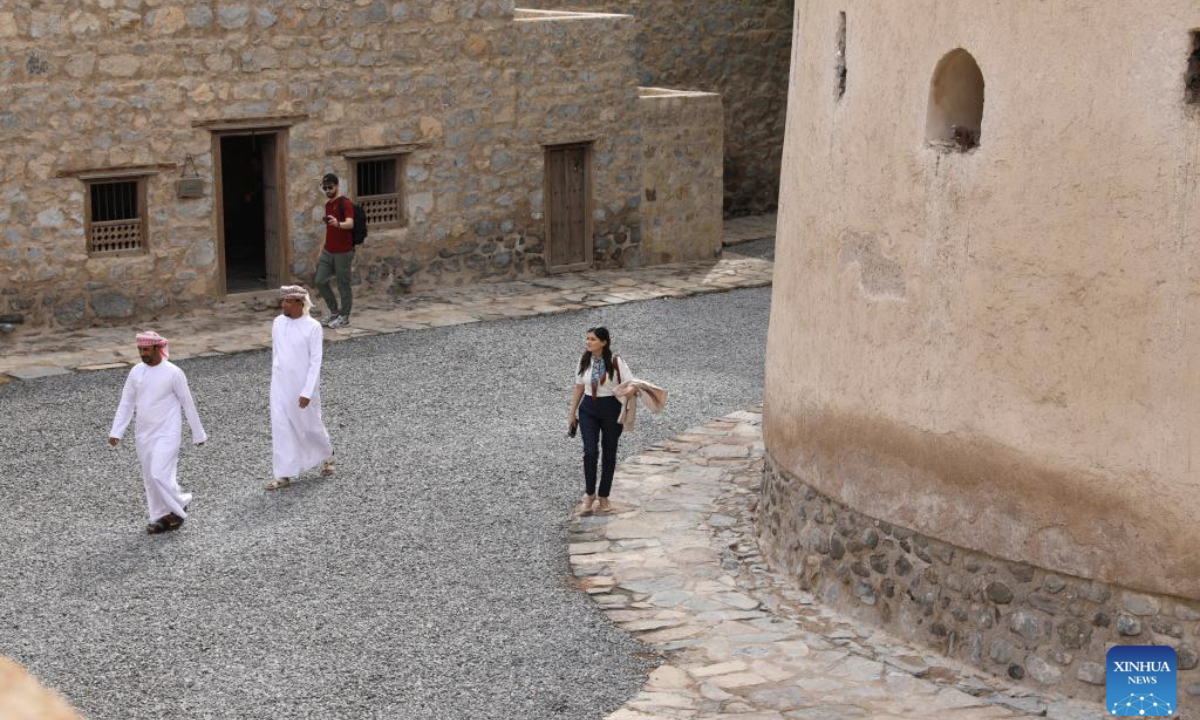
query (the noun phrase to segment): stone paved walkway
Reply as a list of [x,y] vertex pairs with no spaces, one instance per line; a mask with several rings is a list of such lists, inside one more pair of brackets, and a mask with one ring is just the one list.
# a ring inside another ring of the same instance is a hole
[[[405,296],[392,296],[380,293],[356,296],[352,326],[326,332],[326,340],[337,341],[356,337],[491,320],[554,314],[633,301],[684,296],[771,284],[773,262],[739,255],[728,250],[721,259],[632,269],[594,271],[467,286]],[[276,292],[237,296],[210,309],[141,324],[67,331],[22,332],[11,338],[0,337],[0,384],[68,373],[124,368],[139,360],[132,339],[137,329],[155,329],[170,340],[172,360],[256,350],[270,346],[270,323],[279,312]],[[774,216],[731,219],[726,236],[735,239],[757,239],[774,233]]]
[[579,584],[613,621],[663,656],[663,664],[653,672],[643,691],[607,720],[653,720],[665,718],[700,718],[752,720],[936,719],[972,720],[1031,717],[1090,720],[1103,716],[1103,707],[1037,695],[850,621],[817,605],[814,599],[773,574],[758,553],[752,524],[763,465],[760,410],[735,413],[683,433],[620,465],[614,484],[614,514],[577,517],[571,524],[570,562]]
[[777,214],[764,214],[760,215],[739,217],[725,220],[723,228],[723,245],[728,247],[755,240],[774,237],[776,232]]

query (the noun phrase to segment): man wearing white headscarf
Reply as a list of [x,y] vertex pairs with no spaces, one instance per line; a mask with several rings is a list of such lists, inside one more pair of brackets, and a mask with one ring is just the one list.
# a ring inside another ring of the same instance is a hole
[[266,485],[266,489],[273,490],[288,486],[303,472],[321,464],[325,477],[333,474],[333,448],[322,420],[319,387],[320,374],[323,357],[323,331],[319,323],[308,314],[312,304],[308,292],[300,286],[285,286],[280,289],[282,313],[273,323],[272,374],[270,397],[274,479]]
[[109,435],[109,445],[117,446],[136,412],[136,449],[141,464],[150,522],[146,532],[154,534],[176,529],[184,522],[192,495],[182,491],[177,481],[176,472],[182,437],[182,414],[187,418],[194,443],[201,446],[208,438],[201,423],[184,372],[168,360],[168,341],[153,331],[137,334],[137,346],[142,362],[130,370],[123,388],[122,395]]

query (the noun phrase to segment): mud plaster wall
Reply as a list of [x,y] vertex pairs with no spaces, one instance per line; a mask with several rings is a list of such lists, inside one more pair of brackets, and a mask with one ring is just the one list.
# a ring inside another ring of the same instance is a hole
[[[911,0],[889,3],[798,1],[767,369],[765,432],[768,449],[782,467],[855,511],[1000,558],[1138,589],[1200,599],[1200,470],[1191,457],[1200,447],[1198,262],[1200,258],[1200,113],[1183,102],[1190,29],[1200,26],[1200,8],[1183,0],[1156,0],[1145,5]],[[960,46],[972,53],[986,80],[982,144],[971,152],[951,152],[925,143],[925,117],[932,71],[942,56]],[[847,89],[837,99],[835,43],[839,11],[847,12]]]
[[754,2],[739,0],[521,0],[520,6],[550,9],[567,8],[632,14],[637,20],[636,41],[639,85],[719,92],[723,101],[725,122],[724,207],[726,215],[743,215],[774,210],[778,193],[785,112],[792,3],[785,0]]

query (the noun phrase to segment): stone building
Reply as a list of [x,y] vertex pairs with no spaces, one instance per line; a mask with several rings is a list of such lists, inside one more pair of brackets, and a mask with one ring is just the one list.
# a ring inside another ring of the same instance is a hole
[[1112,644],[1160,644],[1177,648],[1181,698],[1200,693],[1200,465],[1190,457],[1200,442],[1200,195],[1200,6],[1188,0],[1148,0],[1144,3],[938,0],[809,0],[798,5],[765,392],[765,440],[769,458],[759,516],[761,540],[772,561],[831,603],[999,674],[1095,699],[1103,698],[1105,652]]
[[[642,250],[647,216],[659,227],[686,225],[693,237],[685,248],[654,247],[653,262],[711,257],[720,251],[720,99],[710,94],[638,90],[633,18],[623,15],[515,10],[511,0],[267,0],[252,3],[199,0],[68,0],[54,5],[22,0],[0,8],[0,176],[4,181],[4,234],[0,242],[0,313],[18,314],[29,325],[73,326],[101,319],[143,317],[285,282],[310,280],[323,239],[321,174],[335,171],[368,213],[370,235],[355,260],[356,281],[402,290],[583,268],[634,266],[648,261]],[[663,158],[688,158],[668,169]]]
[[788,66],[792,32],[793,3],[788,0],[749,1],[745,0],[522,0],[529,7],[567,7],[579,10],[627,13],[636,17],[636,48],[640,85],[665,86],[720,93],[725,111],[724,209],[727,215],[743,215],[775,210],[778,195],[788,84]]

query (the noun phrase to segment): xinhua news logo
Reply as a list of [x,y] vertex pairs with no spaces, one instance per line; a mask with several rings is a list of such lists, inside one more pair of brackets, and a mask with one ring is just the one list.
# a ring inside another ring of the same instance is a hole
[[1106,659],[1106,706],[1111,715],[1127,717],[1158,716],[1162,717],[1173,716],[1177,710],[1177,661],[1176,652],[1173,648],[1162,646],[1119,646],[1109,649]]

